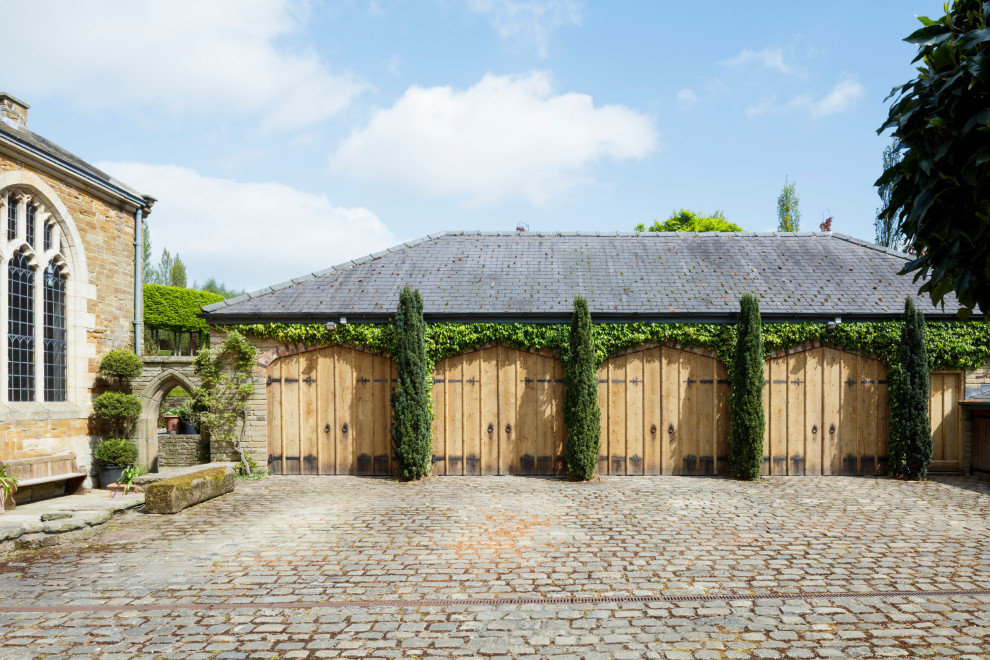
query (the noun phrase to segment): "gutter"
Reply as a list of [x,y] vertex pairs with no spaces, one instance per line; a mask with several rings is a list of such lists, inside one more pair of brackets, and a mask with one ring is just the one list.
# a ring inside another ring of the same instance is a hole
[[77,177],[106,190],[119,197],[124,199],[140,208],[147,206],[147,198],[140,197],[131,192],[108,181],[95,176],[89,173],[75,165],[53,155],[8,132],[0,131],[0,138],[44,161],[56,164],[57,166],[70,172]]

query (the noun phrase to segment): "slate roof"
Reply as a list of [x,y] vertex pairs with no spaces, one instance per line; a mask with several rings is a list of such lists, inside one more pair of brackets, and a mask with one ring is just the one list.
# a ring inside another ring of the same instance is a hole
[[52,142],[22,126],[16,126],[4,121],[0,121],[0,139],[1,139],[66,168],[119,196],[122,196],[141,206],[148,205],[149,201],[154,202],[153,198],[144,199],[142,194]]
[[[436,234],[204,308],[203,318],[213,323],[278,322],[329,322],[345,317],[352,322],[382,322],[393,317],[400,289],[407,284],[421,290],[426,320],[555,322],[569,320],[575,295],[587,298],[594,319],[601,321],[723,322],[736,320],[739,296],[751,292],[759,297],[764,318],[771,320],[898,319],[907,294],[917,296],[911,277],[896,275],[906,262],[906,255],[835,233],[595,233],[465,232]],[[948,296],[944,312],[926,298],[916,301],[929,318],[954,317],[958,303]]]
[[967,391],[966,399],[965,399],[959,403],[979,408],[990,408],[990,386],[985,386],[981,390],[974,392]]

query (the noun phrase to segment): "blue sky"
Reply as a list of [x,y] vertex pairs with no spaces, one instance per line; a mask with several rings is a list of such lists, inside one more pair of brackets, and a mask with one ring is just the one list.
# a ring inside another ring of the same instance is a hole
[[5,49],[22,55],[0,60],[0,87],[30,104],[29,127],[158,200],[150,219],[156,256],[163,246],[185,260],[191,281],[215,277],[232,286],[252,290],[426,234],[446,230],[511,230],[521,221],[535,230],[629,230],[683,207],[705,212],[723,209],[728,219],[756,232],[776,229],[776,198],[788,176],[801,196],[802,230],[817,230],[824,214],[834,215],[833,230],[871,240],[878,199],[874,186],[887,138],[877,136],[891,88],[912,78],[914,48],[901,40],[919,25],[914,16],[940,14],[937,0],[872,0],[868,2],[599,2],[568,0],[455,0],[319,2],[272,0],[49,2],[4,1],[7,25],[41,26],[45,29],[5,30]]

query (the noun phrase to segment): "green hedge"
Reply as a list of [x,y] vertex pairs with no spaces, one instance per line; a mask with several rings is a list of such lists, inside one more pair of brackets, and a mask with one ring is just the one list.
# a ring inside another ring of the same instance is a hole
[[206,332],[210,329],[205,321],[196,317],[202,306],[225,300],[223,296],[208,292],[169,286],[150,284],[144,284],[144,324],[149,327],[164,328],[181,331]]
[[[547,349],[566,359],[568,350],[568,324],[557,324],[433,323],[426,326],[427,356],[431,363],[493,342],[530,350]],[[901,325],[900,321],[842,323],[830,331],[824,323],[764,323],[762,331],[765,358],[774,350],[786,349],[808,341],[814,341],[875,356],[890,368],[898,365]],[[619,351],[645,344],[673,342],[712,350],[731,373],[736,340],[736,324],[683,324],[630,323],[626,324],[595,324],[593,328],[597,365]],[[284,343],[302,343],[308,345],[347,345],[364,348],[390,357],[394,356],[394,332],[391,324],[345,324],[328,331],[322,324],[258,324],[233,327],[246,335],[272,339]],[[990,323],[974,321],[931,322],[927,322],[926,345],[932,369],[974,369],[990,362]]]

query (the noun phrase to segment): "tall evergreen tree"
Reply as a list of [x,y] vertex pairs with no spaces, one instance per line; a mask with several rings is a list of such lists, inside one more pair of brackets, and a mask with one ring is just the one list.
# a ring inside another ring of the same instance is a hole
[[891,463],[897,474],[915,480],[923,479],[927,474],[927,469],[932,459],[933,447],[929,414],[930,376],[929,365],[925,343],[925,321],[922,312],[916,309],[912,299],[907,297],[905,307],[904,322],[899,350],[899,373],[894,394],[896,398],[896,413],[893,417],[892,441],[894,453]]
[[764,362],[759,303],[755,296],[745,295],[740,299],[740,311],[737,327],[737,341],[733,363],[732,386],[730,397],[730,412],[731,416],[729,465],[731,474],[736,478],[757,481],[760,477],[763,454],[763,445],[765,422],[762,399],[762,391],[764,387]]
[[778,218],[778,231],[785,232],[796,232],[800,230],[800,222],[799,197],[796,191],[795,184],[789,181],[785,177],[785,184],[777,200]]
[[428,476],[432,467],[432,433],[431,376],[427,363],[422,299],[419,291],[406,286],[401,292],[394,323],[395,333],[395,353],[398,381],[391,394],[393,414],[392,437],[393,452],[398,462],[398,475],[401,479],[413,480]]
[[600,411],[598,398],[596,364],[596,352],[589,308],[586,300],[581,297],[575,297],[569,336],[569,349],[565,367],[564,420],[567,433],[567,441],[565,447],[565,463],[568,474],[575,479],[588,480],[594,478],[600,449]]

